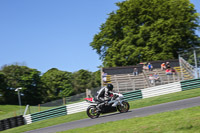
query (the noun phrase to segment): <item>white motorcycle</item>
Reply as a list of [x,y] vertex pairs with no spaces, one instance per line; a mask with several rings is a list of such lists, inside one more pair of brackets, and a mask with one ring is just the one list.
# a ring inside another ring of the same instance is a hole
[[111,96],[111,100],[106,103],[102,105],[101,110],[98,110],[97,106],[101,103],[96,99],[94,98],[85,98],[86,101],[92,104],[87,108],[87,110],[86,111],[88,116],[93,119],[94,118],[98,118],[100,114],[102,114],[114,112],[119,111],[121,113],[127,112],[129,109],[129,103],[123,100],[123,95],[118,93],[113,93]]

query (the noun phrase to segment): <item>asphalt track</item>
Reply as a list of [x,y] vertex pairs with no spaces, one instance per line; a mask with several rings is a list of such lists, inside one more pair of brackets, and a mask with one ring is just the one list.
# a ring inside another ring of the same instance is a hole
[[66,130],[78,128],[90,126],[94,125],[111,121],[115,121],[120,120],[127,119],[135,117],[141,117],[153,114],[170,111],[182,109],[196,106],[200,106],[200,97],[194,97],[196,98],[192,98],[176,101],[167,103],[156,105],[146,107],[130,110],[129,112],[125,113],[116,113],[100,116],[99,118],[95,119],[89,119],[91,118],[79,120],[62,124],[52,126],[35,130],[32,130],[25,133],[54,133],[60,131],[66,131]]

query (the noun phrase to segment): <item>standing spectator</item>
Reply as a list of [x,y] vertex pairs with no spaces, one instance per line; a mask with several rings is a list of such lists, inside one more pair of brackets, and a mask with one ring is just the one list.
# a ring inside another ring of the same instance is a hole
[[104,83],[107,81],[107,73],[102,72],[102,79]]
[[162,63],[161,66],[161,70],[165,70],[166,68],[165,63]]
[[153,67],[151,63],[149,61],[148,66],[149,71],[152,71],[153,69]]
[[169,62],[166,62],[166,68],[171,68]]
[[137,76],[138,74],[138,69],[136,68],[134,68],[133,73],[134,76]]

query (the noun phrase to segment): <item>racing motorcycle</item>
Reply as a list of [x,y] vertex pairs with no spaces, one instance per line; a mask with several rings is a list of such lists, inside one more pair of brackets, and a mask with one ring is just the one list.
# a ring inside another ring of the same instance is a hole
[[101,108],[101,110],[98,110],[97,106],[102,102],[99,101],[95,98],[85,98],[85,100],[91,104],[87,109],[86,112],[88,116],[88,117],[93,118],[91,119],[97,118],[101,115],[100,114],[110,113],[118,111],[121,113],[127,112],[129,109],[129,103],[123,100],[123,95],[118,93],[114,93],[110,95],[111,99],[111,100],[104,104],[103,105]]

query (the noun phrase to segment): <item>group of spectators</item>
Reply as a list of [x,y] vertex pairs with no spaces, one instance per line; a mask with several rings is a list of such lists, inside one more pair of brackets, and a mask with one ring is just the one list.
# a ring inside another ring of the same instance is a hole
[[[168,62],[164,63],[162,63],[161,66],[161,70],[165,71],[166,75],[171,75],[176,74],[176,72],[174,68],[170,66],[170,63]],[[158,81],[159,82],[161,81],[160,78],[157,73],[153,73],[155,74],[150,74],[149,76],[149,80],[151,84],[153,84]],[[150,62],[147,64],[143,64],[143,70],[153,71],[153,66]],[[107,73],[102,72],[104,73],[102,73],[102,77],[104,84],[107,80]],[[139,74],[138,70],[139,69],[135,67],[134,69],[133,67],[133,75],[136,76]]]
[[162,63],[161,66],[161,70],[165,70],[166,75],[171,75],[176,74],[176,72],[174,68],[170,66],[170,63],[168,62],[164,63]]
[[149,80],[151,84],[153,84],[157,82],[160,82],[161,81],[160,78],[157,73],[152,74],[154,75],[150,74],[149,76]]
[[[147,65],[143,64],[143,70],[147,70],[152,71],[153,69],[153,65],[149,62]],[[136,68],[134,68],[133,73],[134,76],[138,75],[138,69]]]
[[152,71],[153,69],[153,65],[149,62],[147,65],[143,64],[143,70],[147,70]]

